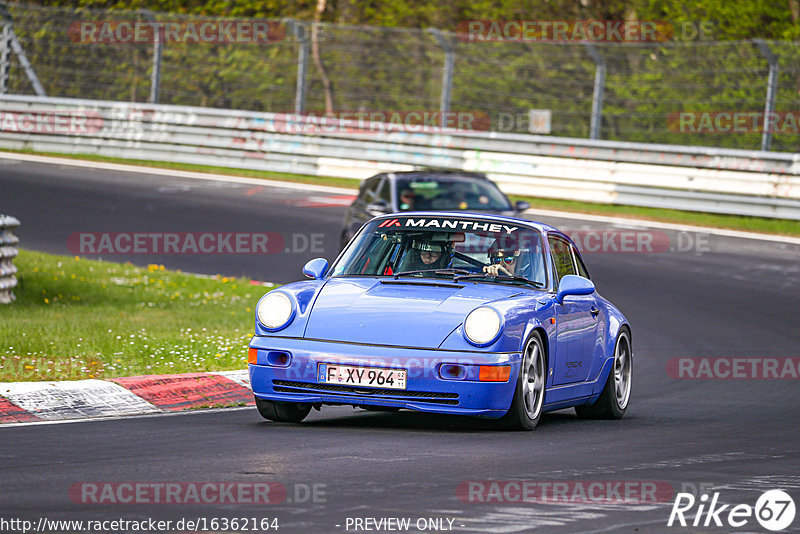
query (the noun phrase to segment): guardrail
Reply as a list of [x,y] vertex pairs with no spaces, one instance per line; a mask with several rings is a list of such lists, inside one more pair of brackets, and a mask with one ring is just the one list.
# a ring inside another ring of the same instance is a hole
[[18,237],[14,235],[13,229],[20,225],[20,221],[14,217],[0,214],[0,304],[7,304],[16,299],[12,291],[17,284],[17,267],[13,264],[13,260],[18,254],[16,246],[19,242]]
[[106,156],[363,179],[378,172],[431,167],[485,172],[508,194],[800,220],[800,154],[632,143],[475,131],[443,130],[431,132],[414,131],[414,127],[370,122],[368,129],[351,121],[329,121],[321,126],[311,118],[295,115],[163,105],[10,95],[0,97],[0,148],[66,153],[86,153]]

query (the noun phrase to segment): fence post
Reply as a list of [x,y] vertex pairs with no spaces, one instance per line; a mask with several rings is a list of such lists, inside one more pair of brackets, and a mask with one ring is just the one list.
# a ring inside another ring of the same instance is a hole
[[774,113],[777,88],[777,82],[779,67],[779,63],[777,57],[771,50],[766,42],[761,39],[755,39],[754,42],[762,54],[769,64],[769,68],[764,116],[764,130],[762,134],[761,151],[769,151],[771,148],[772,137],[773,133],[767,128],[769,117]]
[[594,81],[592,107],[590,123],[590,139],[599,139],[601,128],[603,99],[605,86],[606,64],[603,58],[592,43],[583,43],[595,64],[596,68]]
[[20,225],[19,220],[14,217],[0,214],[0,304],[7,304],[13,301],[15,297],[12,291],[17,284],[17,279],[15,275],[17,272],[17,267],[13,265],[13,260],[18,254],[16,246],[20,240],[13,233],[13,229]]
[[443,68],[441,93],[440,100],[440,112],[450,112],[455,56],[455,49],[452,42],[439,30],[434,28],[427,29],[435,38],[446,54]]
[[295,113],[300,114],[305,111],[306,105],[308,67],[309,49],[309,29],[307,24],[299,22],[292,19],[287,19],[287,24],[291,27],[298,45],[297,73],[295,105],[294,109]]
[[[32,86],[37,96],[47,96],[27,57],[12,27],[13,20],[6,4],[0,2],[0,16],[3,26],[3,43],[0,44],[3,48],[3,55],[6,55],[6,61],[0,60],[4,66],[10,65],[10,55],[7,51],[9,44],[12,51],[16,54],[17,58]],[[5,83],[0,88],[0,94],[4,94],[7,91],[8,71],[3,69]]]
[[8,91],[8,87],[10,67],[11,51],[11,23],[3,20],[0,32],[0,94],[6,94]]
[[141,10],[142,15],[153,25],[153,62],[151,76],[151,84],[149,102],[154,104],[159,102],[160,93],[161,71],[161,67],[163,47],[162,31],[158,25],[154,15],[150,10]]

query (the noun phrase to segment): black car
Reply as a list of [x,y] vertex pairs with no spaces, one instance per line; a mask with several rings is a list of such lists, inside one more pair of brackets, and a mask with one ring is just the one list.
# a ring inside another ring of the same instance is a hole
[[519,201],[512,205],[509,200],[485,174],[457,171],[439,171],[423,170],[406,172],[382,173],[365,180],[361,185],[358,196],[347,211],[341,236],[341,246],[344,247],[363,224],[376,216],[389,213],[407,211],[465,211],[483,213],[491,213],[514,216],[530,207],[527,202]]

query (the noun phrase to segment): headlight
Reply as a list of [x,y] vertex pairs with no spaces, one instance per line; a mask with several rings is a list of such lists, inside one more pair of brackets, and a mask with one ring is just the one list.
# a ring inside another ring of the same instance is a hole
[[269,293],[261,299],[257,306],[256,312],[258,320],[267,330],[278,330],[288,325],[294,317],[295,310],[293,301],[286,293],[278,291],[274,291]]
[[468,341],[473,344],[479,346],[485,346],[496,340],[502,327],[502,318],[498,312],[492,308],[488,307],[479,307],[472,311],[467,317],[464,324],[464,333]]

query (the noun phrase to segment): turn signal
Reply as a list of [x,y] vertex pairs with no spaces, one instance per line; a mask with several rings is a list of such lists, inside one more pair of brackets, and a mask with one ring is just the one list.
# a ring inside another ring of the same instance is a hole
[[510,376],[511,368],[510,366],[480,366],[479,377],[479,381],[502,382],[508,381]]
[[252,347],[250,347],[248,351],[248,363],[251,364],[257,364],[257,349]]

